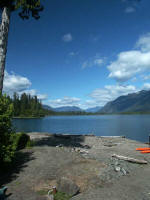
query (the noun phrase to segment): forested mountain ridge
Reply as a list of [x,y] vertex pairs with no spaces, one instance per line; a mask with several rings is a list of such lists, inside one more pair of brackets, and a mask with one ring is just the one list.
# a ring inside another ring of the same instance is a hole
[[139,113],[141,112],[146,113],[150,112],[150,91],[144,90],[141,91],[136,93],[134,93],[123,96],[118,97],[118,98],[113,101],[107,103],[103,108],[99,110],[99,113],[119,113],[132,112]]

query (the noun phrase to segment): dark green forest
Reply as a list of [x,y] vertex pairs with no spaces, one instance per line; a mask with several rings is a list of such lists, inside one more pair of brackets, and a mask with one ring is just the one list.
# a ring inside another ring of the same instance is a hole
[[13,103],[14,110],[13,113],[13,117],[42,117],[46,115],[49,115],[54,113],[53,111],[47,110],[42,107],[42,103],[41,102],[37,97],[38,96],[32,96],[29,94],[24,93],[20,96],[16,93],[15,92],[12,98],[11,98],[8,96],[9,101],[12,103]]

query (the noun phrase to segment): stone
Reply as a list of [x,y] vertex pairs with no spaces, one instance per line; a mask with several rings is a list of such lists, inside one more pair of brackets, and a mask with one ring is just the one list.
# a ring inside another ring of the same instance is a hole
[[123,175],[127,175],[127,173],[125,169],[123,167],[121,170],[123,174]]
[[61,177],[57,182],[58,185],[57,190],[61,192],[65,193],[71,196],[73,196],[77,194],[78,192],[79,194],[79,187],[75,184],[77,183],[75,183],[70,179],[66,177]]
[[121,168],[119,166],[115,166],[115,168],[114,168],[116,172],[120,172]]

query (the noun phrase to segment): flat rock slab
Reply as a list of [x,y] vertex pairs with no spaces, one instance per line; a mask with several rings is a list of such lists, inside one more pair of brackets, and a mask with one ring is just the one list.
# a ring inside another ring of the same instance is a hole
[[77,194],[78,193],[79,193],[80,188],[77,186],[75,182],[74,182],[70,179],[66,177],[61,177],[58,181],[57,186],[58,184],[57,189],[58,191],[68,194],[69,196],[73,196]]

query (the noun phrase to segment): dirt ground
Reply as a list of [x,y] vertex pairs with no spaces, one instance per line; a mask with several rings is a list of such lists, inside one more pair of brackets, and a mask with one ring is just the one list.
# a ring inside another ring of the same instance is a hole
[[[36,145],[30,149],[25,149],[19,152],[16,160],[15,167],[11,172],[0,175],[0,186],[4,185],[8,186],[8,200],[44,200],[48,199],[46,194],[48,190],[55,186],[57,187],[57,180],[62,177],[66,177],[70,179],[78,185],[80,189],[80,193],[72,198],[72,200],[111,200],[150,200],[150,154],[142,154],[134,149],[138,147],[146,147],[147,145],[121,137],[111,137],[113,138],[77,135],[76,136],[66,135],[62,135],[33,133],[29,133],[31,139],[36,140]],[[113,153],[120,155],[148,161],[148,164],[136,164],[116,159],[112,157]]]

